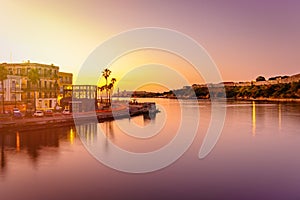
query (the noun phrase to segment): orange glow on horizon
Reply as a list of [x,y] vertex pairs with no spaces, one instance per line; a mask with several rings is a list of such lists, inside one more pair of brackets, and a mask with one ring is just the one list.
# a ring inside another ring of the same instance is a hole
[[[117,88],[121,90],[143,90],[156,92],[168,91],[171,89],[178,89],[187,84],[191,85],[195,83],[204,83],[203,78],[191,64],[182,58],[172,53],[160,50],[150,49],[146,49],[144,50],[134,51],[119,58],[113,62],[109,68],[112,72],[108,80],[109,83],[112,77],[117,79],[114,89],[115,93]],[[99,78],[98,85],[100,86],[105,85],[105,80],[99,73]],[[169,88],[163,84],[164,82],[169,84],[171,88]],[[145,70],[140,70],[142,68]]]
[[144,85],[136,89],[135,91],[140,91],[155,92],[159,92],[168,91],[171,89],[169,88],[168,88],[162,85],[153,83],[149,83],[149,84]]

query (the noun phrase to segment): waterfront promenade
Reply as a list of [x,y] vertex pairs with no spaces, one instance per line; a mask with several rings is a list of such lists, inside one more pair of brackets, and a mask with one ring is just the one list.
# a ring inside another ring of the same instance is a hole
[[33,117],[27,117],[19,118],[7,117],[0,119],[0,131],[30,130],[42,129],[72,125],[76,123],[87,123],[97,119],[99,123],[100,122],[107,121],[116,119],[127,118],[138,115],[153,113],[157,113],[158,111],[155,106],[153,107],[150,105],[155,105],[155,103],[146,103],[140,103],[133,105],[126,106],[121,104],[112,109],[101,110],[85,112],[77,112],[69,114],[53,113],[53,116]]
[[31,117],[15,118],[11,117],[3,118],[0,121],[0,130],[3,131],[25,130],[33,130],[37,129],[48,128],[52,126],[54,127],[63,126],[70,124],[70,125],[74,123],[73,115],[64,115],[60,113],[54,113],[54,115],[53,116],[35,117]]

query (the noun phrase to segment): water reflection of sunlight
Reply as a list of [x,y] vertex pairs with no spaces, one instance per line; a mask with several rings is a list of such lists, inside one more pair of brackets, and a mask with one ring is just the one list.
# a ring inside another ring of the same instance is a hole
[[74,144],[75,136],[75,134],[73,129],[71,126],[69,136],[70,144]]
[[90,123],[88,124],[81,124],[76,126],[77,135],[78,133],[80,137],[80,138],[84,140],[87,144],[92,144],[96,139],[97,141],[97,123]]
[[281,105],[279,102],[278,107],[278,127],[280,131],[281,129],[281,121],[282,123],[281,114]]
[[252,101],[252,135],[255,136],[256,134],[256,108],[255,101]]
[[144,128],[144,127],[148,126],[151,121],[151,120],[149,117],[148,119],[146,115],[143,115],[143,117],[134,117],[130,119],[130,122],[134,124],[132,125],[134,125],[140,128]]
[[106,122],[98,124],[97,128],[97,133],[102,134],[104,134],[105,138],[105,140],[103,140],[104,144],[104,148],[106,152],[109,151],[110,146],[109,145],[109,140],[113,141],[114,139],[115,134],[114,132],[114,128],[113,121],[106,121]]
[[105,130],[104,132],[107,139],[114,139],[114,133],[113,122],[111,121],[107,121],[109,122],[104,122],[103,125],[105,126]]
[[18,130],[16,133],[16,151],[19,152],[20,150],[20,136]]
[[[157,103],[156,106],[160,111],[158,115],[156,114],[158,113],[148,113],[143,115],[132,117],[127,120],[116,120],[114,123],[116,124],[116,128],[128,136],[141,139],[145,139],[150,138],[154,136],[159,135],[162,130],[166,125],[167,121],[167,115],[168,113],[173,116],[176,117],[175,113],[180,112],[178,107],[174,106],[172,111],[171,111],[167,108],[165,108],[165,105],[161,105]],[[172,114],[170,113],[173,112]]]

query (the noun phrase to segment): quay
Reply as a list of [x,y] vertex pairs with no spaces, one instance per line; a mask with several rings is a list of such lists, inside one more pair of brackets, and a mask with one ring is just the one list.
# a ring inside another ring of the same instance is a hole
[[69,126],[75,125],[75,123],[87,123],[97,119],[99,123],[100,122],[109,121],[117,119],[128,118],[135,116],[142,115],[155,115],[158,111],[154,102],[150,102],[142,103],[133,102],[128,105],[120,105],[116,108],[112,109],[111,108],[107,109],[85,112],[71,113],[67,115],[60,113],[54,113],[53,116],[36,117],[16,118],[6,118],[0,120],[0,132],[13,131],[26,131],[44,129],[56,127]]

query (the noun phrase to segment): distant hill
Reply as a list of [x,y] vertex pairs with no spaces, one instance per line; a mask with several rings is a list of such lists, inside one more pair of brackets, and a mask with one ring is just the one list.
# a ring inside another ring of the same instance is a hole
[[[171,90],[167,92],[160,93],[144,92],[139,95],[138,93],[133,96],[136,97],[151,97],[174,98],[195,98],[195,94],[198,99],[210,99],[212,94],[215,97],[225,98],[240,99],[257,99],[261,98],[268,99],[283,99],[287,98],[296,99],[300,99],[300,74],[291,76],[282,76],[272,77],[267,80],[263,80],[257,79],[260,81],[242,82],[237,83],[231,82],[224,82],[220,84],[203,84],[199,85],[195,84],[192,86],[185,86],[181,89]],[[226,93],[226,97],[219,88],[224,85]]]

